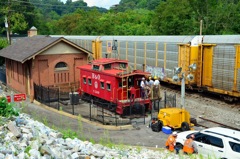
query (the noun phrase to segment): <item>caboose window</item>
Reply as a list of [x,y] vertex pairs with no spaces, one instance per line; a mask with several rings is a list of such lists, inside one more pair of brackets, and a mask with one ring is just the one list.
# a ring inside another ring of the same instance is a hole
[[92,85],[91,79],[88,79],[88,84],[91,85]]
[[86,78],[84,76],[83,81],[83,83],[86,84]]
[[100,82],[101,89],[104,89],[104,82]]
[[109,90],[111,90],[111,86],[108,82],[107,85],[107,90],[111,91]]
[[93,70],[99,70],[99,65],[93,65]]
[[111,68],[111,64],[105,64],[104,66],[104,70],[110,70]]

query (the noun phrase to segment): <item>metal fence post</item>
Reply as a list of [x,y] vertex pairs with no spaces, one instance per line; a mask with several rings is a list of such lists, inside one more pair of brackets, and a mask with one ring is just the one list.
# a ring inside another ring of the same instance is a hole
[[155,107],[156,101],[154,99],[152,103],[153,103],[151,114],[151,120],[153,117],[153,110],[155,113]]
[[104,121],[104,109],[102,105],[102,116],[103,124],[105,124]]
[[166,104],[167,100],[166,95],[166,90],[164,93],[164,108],[166,108]]
[[117,118],[117,114],[115,110],[115,116],[116,126],[118,126]]
[[41,97],[40,101],[43,103],[44,103],[43,100],[43,88],[41,84],[40,87],[41,92],[39,93],[41,93]]
[[90,112],[90,122],[92,119],[92,112],[91,114],[92,110],[91,108],[93,103],[93,102],[92,98],[90,104],[89,102]]
[[49,87],[47,89],[47,94],[49,103],[49,107],[51,102],[50,101],[50,100]]
[[74,103],[73,96],[74,98],[73,94],[73,91],[71,87],[72,97],[72,113],[74,116]]
[[60,103],[59,105],[60,101],[60,86],[58,89],[57,95],[58,93],[58,110],[60,110]]
[[12,90],[11,92],[10,99],[11,103],[14,103],[14,94]]
[[133,107],[132,102],[130,102],[130,115],[129,113],[131,119],[132,111],[132,105]]
[[145,114],[146,116],[145,111],[145,105],[143,103],[143,109],[144,121],[144,126],[145,124]]
[[176,106],[176,94],[173,96],[175,97],[174,100],[175,108]]

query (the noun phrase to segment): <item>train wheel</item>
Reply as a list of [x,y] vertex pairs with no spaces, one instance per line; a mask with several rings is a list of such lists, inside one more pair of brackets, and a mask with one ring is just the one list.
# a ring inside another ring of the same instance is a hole
[[190,130],[190,127],[188,123],[186,122],[182,122],[181,126],[181,130],[184,131]]

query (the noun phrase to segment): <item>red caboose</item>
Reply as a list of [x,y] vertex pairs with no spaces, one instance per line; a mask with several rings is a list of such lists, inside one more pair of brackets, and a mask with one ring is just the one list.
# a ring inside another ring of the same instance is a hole
[[[141,104],[145,106],[147,111],[151,106],[151,100],[147,97],[141,98],[140,85],[141,79],[146,76],[150,76],[150,73],[139,70],[130,70],[128,66],[128,60],[123,60],[108,58],[104,58],[102,59],[93,61],[91,64],[86,65],[77,67],[80,69],[80,90],[82,95],[87,95],[91,98],[101,100],[108,102],[115,105],[116,107],[114,110],[119,114],[123,114],[125,108],[129,107],[129,106],[133,105],[133,101]],[[130,96],[130,92],[135,92],[135,96],[131,98]],[[129,89],[130,85],[135,88],[135,90]]]

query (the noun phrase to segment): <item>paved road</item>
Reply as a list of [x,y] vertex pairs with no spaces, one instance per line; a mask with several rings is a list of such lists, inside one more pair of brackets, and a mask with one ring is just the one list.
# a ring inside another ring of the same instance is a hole
[[[154,147],[158,146],[159,147],[164,147],[165,142],[168,135],[161,132],[153,132],[149,127],[148,129],[148,124],[138,123],[137,128],[131,129],[122,129],[124,130],[115,129],[111,130],[108,126],[107,128],[100,124],[92,122],[88,122],[88,120],[81,120],[83,122],[79,122],[80,120],[72,118],[72,114],[67,114],[63,115],[61,111],[53,110],[48,107],[27,101],[26,100],[25,105],[23,110],[28,114],[30,114],[33,118],[41,121],[45,124],[49,125],[49,127],[56,127],[61,128],[66,130],[71,129],[79,133],[80,138],[85,139],[89,141],[101,142],[102,141],[111,141],[110,143],[138,146]],[[87,105],[80,105],[82,113],[86,113],[86,109],[83,108]],[[116,126],[112,126],[113,128]]]

